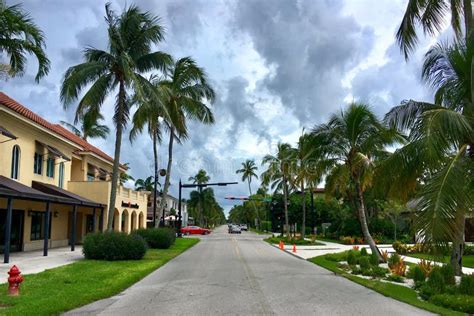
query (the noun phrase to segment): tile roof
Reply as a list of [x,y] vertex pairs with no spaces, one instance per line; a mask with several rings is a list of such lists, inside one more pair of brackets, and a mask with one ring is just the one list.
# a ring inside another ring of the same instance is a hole
[[112,163],[114,159],[96,147],[92,145],[80,137],[58,124],[53,124],[47,121],[35,113],[11,98],[4,93],[0,91],[0,103],[10,109],[28,119],[63,137],[76,144],[83,148],[82,151],[91,152]]

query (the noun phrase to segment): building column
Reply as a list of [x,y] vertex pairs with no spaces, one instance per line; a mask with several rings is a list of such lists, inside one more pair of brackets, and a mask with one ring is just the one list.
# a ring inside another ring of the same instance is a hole
[[73,207],[73,211],[72,226],[70,240],[71,247],[71,251],[75,251],[76,236],[77,218],[77,205],[74,205]]
[[93,215],[92,228],[92,232],[95,233],[96,229],[96,209],[94,206],[93,211]]
[[104,207],[101,207],[100,212],[99,225],[99,229],[102,233],[104,230]]
[[43,256],[48,256],[49,231],[50,227],[50,212],[51,214],[50,207],[50,201],[46,202],[46,208],[45,217],[44,222],[45,220],[44,226],[45,228],[44,237]]
[[4,263],[9,263],[10,247],[11,234],[12,216],[12,209],[13,199],[12,197],[8,197],[7,202],[7,213],[5,230],[4,245]]

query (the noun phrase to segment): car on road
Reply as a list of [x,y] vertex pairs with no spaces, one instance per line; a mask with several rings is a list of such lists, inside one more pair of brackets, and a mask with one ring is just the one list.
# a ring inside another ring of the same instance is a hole
[[246,231],[248,231],[248,227],[247,224],[240,224],[240,226],[241,230]]
[[239,225],[232,225],[229,229],[229,233],[234,234],[241,234],[241,229]]
[[197,226],[187,226],[183,228],[181,228],[181,233],[185,235],[197,234],[206,235],[207,235],[211,233],[211,230]]

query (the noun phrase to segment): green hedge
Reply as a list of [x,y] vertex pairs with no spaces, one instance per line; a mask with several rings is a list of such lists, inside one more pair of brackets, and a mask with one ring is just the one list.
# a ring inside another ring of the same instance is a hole
[[140,236],[147,242],[148,247],[156,249],[167,249],[175,243],[176,235],[176,231],[168,228],[150,228],[146,229],[139,229],[133,233]]
[[137,260],[142,259],[146,252],[147,248],[146,242],[141,236],[134,234],[129,235],[124,233],[114,232],[105,232],[103,233],[99,232],[86,235],[83,245],[83,252],[86,259],[106,260],[110,261],[123,260]]

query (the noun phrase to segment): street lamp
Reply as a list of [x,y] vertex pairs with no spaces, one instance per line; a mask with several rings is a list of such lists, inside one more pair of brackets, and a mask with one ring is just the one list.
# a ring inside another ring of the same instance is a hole
[[200,183],[192,184],[182,184],[181,180],[179,181],[178,212],[178,218],[177,233],[178,237],[182,237],[181,231],[182,219],[181,208],[182,192],[182,188],[195,188],[197,187],[201,191],[203,187],[212,186],[225,186],[234,184],[238,184],[238,182],[226,182],[210,183],[206,183],[198,184]]

